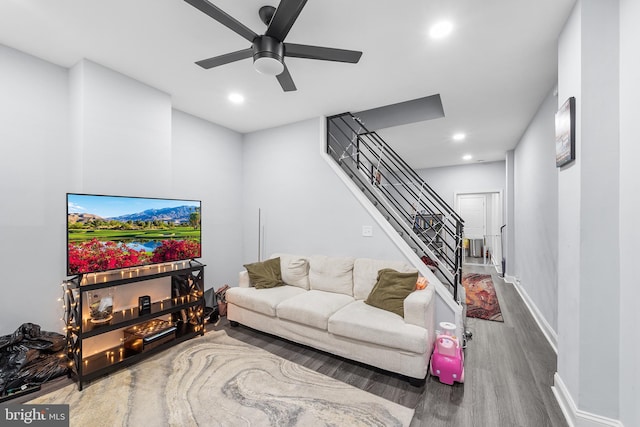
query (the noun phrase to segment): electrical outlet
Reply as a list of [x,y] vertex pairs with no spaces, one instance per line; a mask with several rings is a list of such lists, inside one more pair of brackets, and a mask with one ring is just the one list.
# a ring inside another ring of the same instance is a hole
[[362,236],[367,237],[372,237],[373,235],[373,227],[369,225],[363,225],[362,228]]

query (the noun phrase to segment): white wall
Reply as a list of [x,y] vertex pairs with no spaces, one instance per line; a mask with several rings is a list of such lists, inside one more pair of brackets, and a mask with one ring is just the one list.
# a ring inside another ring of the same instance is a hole
[[498,162],[475,163],[466,165],[421,169],[416,171],[427,183],[434,190],[452,207],[454,207],[456,193],[479,193],[499,191],[504,193],[505,185],[505,161],[496,161]]
[[[580,302],[580,280],[579,261],[581,255],[579,241],[581,223],[580,208],[580,162],[574,162],[559,171],[558,180],[558,327],[558,374],[571,395],[577,398],[579,390],[578,360],[580,322],[579,318]],[[558,100],[564,100],[573,95],[576,99],[576,157],[580,160],[581,152],[581,86],[581,2],[577,2],[559,38],[558,70]]]
[[242,257],[241,199],[242,195],[242,135],[173,110],[169,95],[85,59],[69,71],[0,45],[0,92],[0,197],[2,201],[0,212],[0,267],[3,272],[3,297],[0,301],[0,335],[10,334],[24,322],[38,323],[43,330],[62,331],[61,306],[57,300],[62,294],[60,284],[66,276],[66,192],[80,192],[119,195],[199,199],[203,201],[203,262],[210,265],[205,274],[206,287],[235,281]]
[[[404,256],[379,228],[373,219],[352,195],[321,156],[324,145],[323,117],[244,135],[244,263],[255,262],[258,256],[258,209],[261,208],[264,231],[264,242],[263,258],[275,252],[298,253],[308,255],[318,254],[404,260]],[[373,237],[361,236],[363,225],[373,225]]]
[[81,148],[80,164],[74,165],[82,171],[81,180],[75,184],[79,191],[95,194],[168,197],[173,196],[171,182],[171,96],[88,60],[83,60],[74,66],[70,75],[71,86],[73,127],[76,145]]
[[507,226],[504,230],[505,237],[504,242],[504,256],[506,260],[506,267],[504,273],[505,277],[513,282],[515,275],[514,271],[515,257],[515,242],[516,238],[515,231],[515,187],[515,151],[511,150],[506,153],[505,164],[506,173],[505,179],[504,208],[505,212],[504,221]]
[[620,7],[620,313],[619,317],[620,331],[620,420],[627,426],[640,426],[640,406],[637,401],[640,394],[640,367],[637,362],[640,351],[640,341],[637,334],[640,329],[640,316],[638,316],[637,303],[640,299],[640,287],[638,283],[636,268],[638,242],[640,242],[640,229],[637,225],[640,208],[640,193],[637,188],[640,178],[640,170],[637,163],[640,158],[640,145],[637,140],[640,133],[640,105],[638,101],[640,97],[640,55],[638,55],[638,40],[640,40],[640,3],[636,0],[620,0]]
[[[605,366],[618,373],[620,360],[618,337],[607,337],[607,342],[614,350],[602,347],[602,338],[608,334],[611,325],[602,319],[612,319],[618,326],[620,281],[619,270],[619,119],[619,13],[617,1],[603,0],[592,0],[583,2],[582,82],[581,191],[581,248],[580,367],[580,404],[585,410],[616,419],[619,415],[619,375],[611,375],[601,368]],[[602,292],[602,285],[606,283],[606,292]]]
[[218,288],[224,284],[235,284],[243,262],[242,255],[243,238],[242,218],[240,214],[242,207],[242,176],[243,172],[242,155],[242,135],[230,130],[177,110],[173,110],[172,123],[172,150],[173,192],[182,198],[202,200],[202,216],[203,232],[202,241],[203,255],[201,261],[206,264],[205,275],[206,288]]
[[71,143],[67,70],[0,45],[0,157],[0,270],[3,296],[0,300],[0,335],[11,333],[24,322],[36,323],[53,331],[60,332],[63,326],[60,320],[62,311],[57,299],[62,296],[60,284],[65,277],[65,220],[66,212],[64,195],[72,180],[67,156],[71,150]]
[[[571,399],[580,412],[617,420],[620,412],[620,339],[618,333],[611,334],[612,330],[619,331],[620,289],[620,271],[619,220],[620,216],[619,151],[619,13],[617,1],[581,0],[576,5],[560,37],[559,50],[558,104],[562,103],[570,96],[576,96],[576,162],[559,170],[559,230],[558,283],[559,287],[558,316],[559,347],[558,356],[558,376],[565,385]],[[579,425],[587,425],[581,417]]]
[[512,274],[518,278],[521,286],[552,329],[557,332],[557,312],[558,290],[557,276],[558,236],[558,174],[555,164],[555,129],[554,118],[557,107],[557,99],[552,90],[547,95],[514,151],[514,197],[515,249]]

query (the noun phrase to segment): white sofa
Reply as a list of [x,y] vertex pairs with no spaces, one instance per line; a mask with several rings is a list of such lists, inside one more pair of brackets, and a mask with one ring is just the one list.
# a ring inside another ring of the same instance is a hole
[[350,359],[407,376],[414,383],[425,378],[434,341],[434,286],[429,284],[426,289],[413,291],[404,301],[404,317],[364,303],[375,284],[380,269],[389,268],[402,272],[412,272],[417,270],[403,262],[344,257],[331,257],[319,255],[307,257],[288,254],[274,254],[272,258],[279,257],[282,279],[285,285],[267,289],[257,289],[250,283],[248,271],[240,272],[239,286],[230,288],[226,294],[228,306],[227,317],[233,326],[240,324]]

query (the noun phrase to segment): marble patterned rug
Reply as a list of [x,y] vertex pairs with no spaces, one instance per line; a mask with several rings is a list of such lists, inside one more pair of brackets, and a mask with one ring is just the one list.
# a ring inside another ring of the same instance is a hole
[[384,427],[409,425],[414,413],[413,409],[407,408],[283,359],[268,352],[229,337],[224,331],[213,331],[171,348],[140,363],[88,384],[80,393],[73,384],[28,402],[40,404],[64,403],[70,405],[70,426],[208,426],[377,426]]

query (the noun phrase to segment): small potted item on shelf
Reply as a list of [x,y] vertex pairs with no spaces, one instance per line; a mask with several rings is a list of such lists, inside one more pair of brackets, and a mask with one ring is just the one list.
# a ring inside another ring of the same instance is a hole
[[88,297],[90,316],[90,320],[92,324],[105,324],[110,322],[113,317],[113,298],[114,288],[107,288],[105,289],[100,289],[89,292]]

